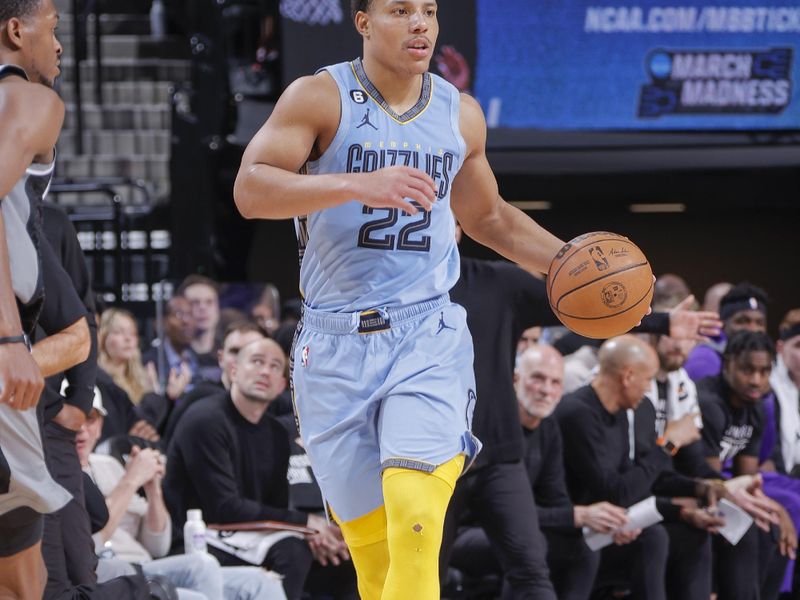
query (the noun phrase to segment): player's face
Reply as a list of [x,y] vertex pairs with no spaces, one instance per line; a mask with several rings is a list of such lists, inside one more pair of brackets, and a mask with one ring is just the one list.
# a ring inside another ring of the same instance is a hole
[[772,368],[771,357],[767,351],[752,351],[727,359],[723,367],[723,375],[734,393],[740,398],[751,403],[757,403],[770,389],[769,379]]
[[796,385],[800,386],[800,335],[789,338],[779,344],[779,351],[790,374]]
[[23,58],[27,64],[21,65],[26,71],[31,80],[52,87],[60,72],[60,56],[62,52],[62,47],[56,36],[56,29],[60,18],[52,0],[41,0],[39,9],[30,16],[22,20],[22,26],[24,35],[22,53]]
[[527,413],[533,417],[540,419],[546,418],[554,411],[560,400],[563,392],[563,360],[559,357],[548,355],[540,355],[536,361],[522,357],[517,372],[518,376],[515,385],[518,402]]
[[249,400],[256,402],[268,403],[284,390],[286,383],[284,375],[285,361],[282,351],[273,344],[255,342],[243,350],[245,356],[240,357],[233,370],[232,377],[235,384],[244,396]]
[[111,360],[116,363],[122,363],[126,362],[135,356],[139,344],[137,328],[133,320],[125,315],[121,314],[114,317],[105,340],[104,349]]
[[656,348],[661,368],[666,372],[676,371],[683,366],[694,344],[690,341],[684,340],[678,340],[665,336],[661,336],[656,344]]
[[230,381],[232,368],[236,361],[240,350],[251,343],[264,339],[263,335],[255,331],[247,331],[243,332],[235,331],[226,336],[223,347],[219,352],[219,365]]
[[375,0],[368,13],[367,44],[372,54],[382,63],[402,67],[411,73],[425,73],[428,69],[438,35],[437,4],[432,0]]
[[743,310],[734,314],[725,322],[724,329],[725,333],[729,338],[739,331],[746,330],[756,332],[766,332],[766,316],[761,311],[755,310]]

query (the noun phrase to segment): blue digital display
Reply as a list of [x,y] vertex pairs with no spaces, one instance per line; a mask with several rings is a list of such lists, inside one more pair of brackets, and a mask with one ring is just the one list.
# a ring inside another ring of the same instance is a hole
[[800,56],[800,0],[772,0],[764,6],[743,0],[716,2],[686,2],[673,4],[651,0],[598,4],[583,0],[476,0],[476,48],[472,90],[483,106],[490,126],[542,130],[793,130],[800,129]]

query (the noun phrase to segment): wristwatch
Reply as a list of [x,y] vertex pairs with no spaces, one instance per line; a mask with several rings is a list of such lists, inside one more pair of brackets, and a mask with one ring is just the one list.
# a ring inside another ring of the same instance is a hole
[[30,352],[31,350],[31,344],[30,339],[28,335],[24,333],[20,335],[16,336],[0,337],[0,344],[4,344],[23,343]]
[[670,456],[675,456],[680,448],[670,440],[661,436],[656,440],[656,444]]

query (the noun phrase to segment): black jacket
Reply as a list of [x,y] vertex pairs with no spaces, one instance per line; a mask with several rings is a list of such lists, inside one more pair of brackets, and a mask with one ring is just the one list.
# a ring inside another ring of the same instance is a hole
[[230,394],[198,400],[190,406],[177,425],[168,450],[168,469],[163,484],[166,503],[173,520],[175,532],[182,532],[188,508],[201,508],[206,523],[227,523],[260,520],[277,520],[301,524],[307,523],[307,514],[288,509],[289,496],[287,474],[290,452],[290,444],[287,432],[275,418],[265,413],[257,425],[247,421],[234,406]]

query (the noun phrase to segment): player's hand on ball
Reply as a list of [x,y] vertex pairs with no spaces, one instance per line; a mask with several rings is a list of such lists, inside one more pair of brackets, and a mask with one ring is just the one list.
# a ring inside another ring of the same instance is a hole
[[396,208],[413,215],[419,213],[419,208],[411,202],[415,203],[425,211],[430,211],[436,199],[436,190],[434,180],[421,170],[404,166],[396,166],[383,168],[373,172],[361,175],[358,179],[354,197],[367,206],[375,208]]

